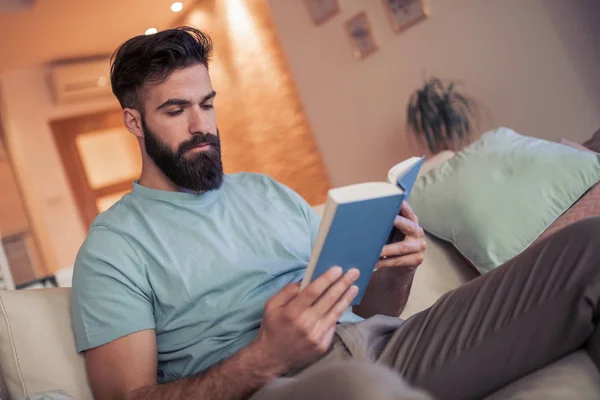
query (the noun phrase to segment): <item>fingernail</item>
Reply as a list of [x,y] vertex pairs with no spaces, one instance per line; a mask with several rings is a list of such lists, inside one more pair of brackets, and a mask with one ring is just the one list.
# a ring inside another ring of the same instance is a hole
[[354,285],[352,286],[351,286],[350,290],[353,296],[357,294],[359,290],[358,286]]
[[340,277],[343,272],[342,268],[338,266],[335,266],[330,269],[330,274],[334,277]]
[[354,268],[353,268],[349,270],[348,273],[351,278],[358,278],[359,274],[360,276],[360,271],[358,269]]

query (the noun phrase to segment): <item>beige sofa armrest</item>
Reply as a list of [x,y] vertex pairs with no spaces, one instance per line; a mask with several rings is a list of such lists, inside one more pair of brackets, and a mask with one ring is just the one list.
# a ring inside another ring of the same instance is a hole
[[406,306],[399,318],[405,319],[431,306],[444,294],[479,276],[479,274],[460,254],[452,245],[426,233],[426,239],[428,246],[425,255],[424,262],[417,268],[412,286],[411,292]]
[[0,290],[0,360],[1,372],[11,399],[22,399],[37,393],[62,389],[74,398],[83,400],[92,398],[85,372],[83,357],[76,353],[74,338],[71,327],[70,302],[71,290],[66,288],[53,288],[16,291]]

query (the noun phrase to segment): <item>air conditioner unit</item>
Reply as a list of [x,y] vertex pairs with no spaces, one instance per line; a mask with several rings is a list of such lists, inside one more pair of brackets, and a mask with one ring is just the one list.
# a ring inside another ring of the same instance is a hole
[[32,8],[36,0],[0,0],[0,12],[11,12],[24,11],[28,10]]
[[50,68],[50,81],[56,102],[62,103],[92,99],[112,95],[110,83],[110,58],[102,58],[93,60],[72,62],[54,65]]

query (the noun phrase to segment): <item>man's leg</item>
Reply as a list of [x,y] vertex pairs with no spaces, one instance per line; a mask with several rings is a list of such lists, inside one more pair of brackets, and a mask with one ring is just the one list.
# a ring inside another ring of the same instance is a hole
[[350,359],[342,361],[333,362],[312,366],[294,377],[276,379],[252,396],[250,400],[329,400],[333,399],[360,400],[433,400],[428,395],[407,385],[398,374],[386,367],[372,363],[361,362]]
[[[535,370],[542,367],[579,348],[585,347],[596,364],[600,367],[600,330],[597,326],[600,300],[600,218],[596,217],[576,223],[558,232],[487,275],[480,277],[443,296],[434,306],[412,317],[397,328],[391,320],[389,329],[368,320],[354,326],[359,330],[353,338],[362,337],[363,343],[354,345],[358,349],[368,349],[364,357],[394,368],[410,383],[423,388],[434,396],[445,399],[478,399]],[[353,346],[346,343],[354,355]]]

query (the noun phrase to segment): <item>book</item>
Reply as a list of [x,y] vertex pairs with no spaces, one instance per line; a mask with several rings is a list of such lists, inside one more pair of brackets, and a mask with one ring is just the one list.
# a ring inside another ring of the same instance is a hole
[[[405,200],[408,200],[410,193],[419,173],[421,167],[424,161],[424,157],[413,157],[396,165],[389,170],[388,175],[388,182],[395,182],[404,192]],[[386,244],[398,242],[404,240],[405,235],[399,230],[393,227]]]
[[399,213],[403,201],[408,199],[425,157],[412,157],[389,169],[387,182],[370,182],[350,185],[329,190],[327,201],[306,271],[301,284],[301,290],[333,266],[340,266],[345,271],[356,267],[360,272],[360,276],[355,283],[359,290],[351,305],[360,304],[384,245],[400,238],[393,225],[395,218]]

